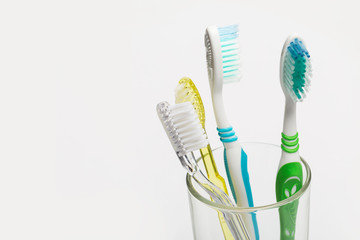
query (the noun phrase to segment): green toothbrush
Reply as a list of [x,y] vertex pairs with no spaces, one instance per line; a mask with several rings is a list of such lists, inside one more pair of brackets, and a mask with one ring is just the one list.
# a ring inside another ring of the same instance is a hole
[[[281,142],[282,153],[276,180],[276,197],[278,202],[290,197],[300,190],[302,186],[303,180],[302,166],[298,150],[299,146],[298,132],[296,126],[296,102],[301,101],[306,97],[312,74],[312,69],[309,54],[302,39],[296,35],[291,35],[286,41],[282,51],[280,65],[280,80],[282,89],[286,98],[282,137]],[[279,208],[280,222],[281,240],[295,240],[296,219],[298,204],[297,200],[283,206]]]

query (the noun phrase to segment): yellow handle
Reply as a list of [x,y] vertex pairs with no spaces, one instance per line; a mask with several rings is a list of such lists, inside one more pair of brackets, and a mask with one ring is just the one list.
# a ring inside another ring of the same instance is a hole
[[[223,177],[219,175],[214,159],[210,145],[209,146],[208,144],[206,148],[200,149],[201,154],[205,167],[209,180],[222,190],[227,194],[228,194],[225,181]],[[227,225],[222,213],[218,211],[218,215],[222,229],[224,236],[226,240],[234,240],[234,239]]]

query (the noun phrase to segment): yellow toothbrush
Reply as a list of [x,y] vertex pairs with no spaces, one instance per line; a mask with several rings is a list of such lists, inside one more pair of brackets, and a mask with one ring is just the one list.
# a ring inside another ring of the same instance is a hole
[[[175,90],[175,103],[191,102],[199,118],[203,128],[205,131],[205,112],[203,104],[199,93],[194,83],[190,78],[185,77],[180,80],[176,89]],[[208,177],[211,182],[222,190],[228,195],[226,184],[224,179],[218,172],[213,156],[210,144],[208,144],[207,147],[200,149],[201,154],[205,167]],[[226,240],[232,240],[234,239],[230,231],[222,214],[219,211],[218,214],[223,233]]]

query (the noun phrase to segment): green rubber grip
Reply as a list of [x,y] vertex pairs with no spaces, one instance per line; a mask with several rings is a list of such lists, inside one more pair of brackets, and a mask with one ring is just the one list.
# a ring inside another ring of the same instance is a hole
[[[290,197],[300,190],[302,186],[303,180],[302,165],[298,162],[292,162],[284,165],[279,169],[276,180],[276,195],[277,201],[280,201]],[[298,204],[298,200],[294,201],[280,207],[279,209],[280,219],[280,230],[281,240],[294,240],[295,238],[296,219]]]
[[298,133],[292,136],[288,136],[283,133],[282,132],[282,137],[281,142],[282,142],[281,146],[282,150],[288,153],[295,153],[298,151],[299,147],[299,142]]
[[282,134],[282,138],[286,139],[284,140],[292,141],[298,138],[298,131],[295,135],[291,136],[289,136],[283,133],[280,134]]

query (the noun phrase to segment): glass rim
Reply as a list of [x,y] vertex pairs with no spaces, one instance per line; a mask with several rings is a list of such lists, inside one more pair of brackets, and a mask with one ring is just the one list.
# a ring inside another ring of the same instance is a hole
[[[309,189],[311,181],[311,171],[310,167],[306,161],[300,156],[300,159],[305,168],[306,172],[306,178],[304,184],[300,190],[290,197],[281,201],[264,205],[251,207],[233,207],[220,204],[214,202],[204,197],[199,193],[195,189],[193,185],[191,176],[187,172],[186,177],[186,182],[187,188],[190,194],[198,200],[204,204],[209,206],[214,209],[224,212],[232,212],[241,213],[254,212],[263,210],[267,210],[281,207],[282,206],[294,201],[298,199]],[[275,144],[260,142],[240,142],[243,144],[262,144],[275,147],[280,148],[280,146]],[[215,151],[224,147],[217,147],[212,150]],[[196,160],[200,161],[201,157]]]

